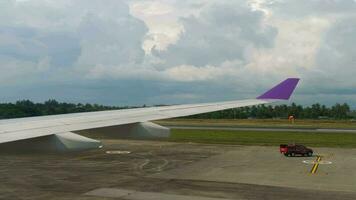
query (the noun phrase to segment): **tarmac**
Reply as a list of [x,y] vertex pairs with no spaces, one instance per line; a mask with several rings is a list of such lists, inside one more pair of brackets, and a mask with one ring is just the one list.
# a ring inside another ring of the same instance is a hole
[[[202,200],[265,199],[277,200],[282,199],[356,199],[356,149],[326,148],[317,148],[313,150],[322,158],[315,157],[285,157],[279,153],[279,147],[240,146],[234,145],[214,145],[152,141],[124,140],[103,140],[104,148],[96,150],[67,154],[1,154],[0,165],[0,199],[111,199],[144,200],[156,199],[163,200],[179,200],[183,199]],[[315,173],[310,173],[316,163],[318,167]]]

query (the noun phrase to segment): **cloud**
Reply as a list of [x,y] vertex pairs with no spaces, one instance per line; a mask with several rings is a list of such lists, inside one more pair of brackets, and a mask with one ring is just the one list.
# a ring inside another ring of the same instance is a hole
[[0,71],[1,69],[0,81],[2,85],[17,84],[15,85],[27,84],[34,81],[46,79],[48,73],[57,71],[57,67],[66,67],[71,66],[76,60],[80,52],[79,44],[75,38],[65,33],[50,33],[41,31],[31,27],[20,27],[2,26],[0,29]]
[[145,24],[141,21],[132,17],[126,15],[107,20],[96,14],[90,13],[83,18],[79,27],[78,26],[78,31],[81,41],[81,54],[78,60],[78,66],[89,67],[99,64],[109,66],[117,65],[115,66],[138,64],[143,62],[144,57],[144,53],[142,46],[143,39],[147,31]]
[[196,66],[213,65],[219,65],[225,61],[239,59],[243,60],[246,50],[255,47],[268,48],[273,46],[274,40],[277,31],[274,27],[262,24],[263,13],[258,11],[252,11],[249,7],[238,5],[232,7],[228,5],[214,5],[202,11],[199,17],[193,16],[181,18],[184,29],[184,31],[177,42],[168,46],[166,50],[160,50],[153,49],[153,54],[163,60],[163,65],[171,66],[180,65],[192,65]]
[[[323,88],[327,93],[331,93],[336,94],[340,91],[347,91],[347,88],[356,88],[356,81],[354,78],[354,74],[356,74],[356,59],[354,55],[356,55],[356,49],[354,45],[356,42],[355,34],[356,36],[356,17],[351,17],[340,20],[336,23],[325,32],[322,38],[322,44],[316,56],[316,69],[322,72],[319,81],[320,86],[317,88]],[[330,88],[334,88],[333,92]]]
[[[89,2],[81,0],[75,1],[64,0],[57,2],[53,2],[42,0],[33,0],[20,2],[13,0],[1,1],[0,14],[5,17],[0,19],[0,70],[5,71],[10,68],[17,70],[12,74],[11,79],[17,79],[19,84],[28,82],[21,80],[21,76],[30,72],[32,81],[43,81],[44,77],[52,80],[68,80],[68,75],[73,79],[81,78],[98,66],[107,66],[108,68],[124,66],[131,66],[142,63],[144,59],[144,52],[142,48],[142,42],[147,30],[146,25],[140,20],[130,15],[128,6],[125,2],[109,0],[103,5],[101,1],[95,0]],[[8,83],[8,79],[3,78],[0,82]],[[46,63],[46,70],[44,70],[43,64]]]
[[145,50],[146,54],[150,54],[152,48],[165,49],[168,45],[176,42],[179,38],[180,34],[183,30],[183,26],[178,22],[178,18],[183,14],[175,8],[167,2],[161,1],[149,1],[130,1],[130,12],[134,16],[144,21],[147,26],[148,26],[149,30],[146,35],[145,40],[143,44],[143,49]]
[[211,66],[205,66],[201,67],[190,65],[181,65],[179,66],[173,67],[166,70],[164,72],[165,77],[169,80],[172,80],[182,82],[190,82],[211,81],[217,81],[217,80],[225,77],[226,79],[226,74],[229,72],[235,72],[234,68],[230,66],[224,66],[219,67]]
[[0,73],[0,91],[6,96],[1,99],[20,99],[25,98],[44,99],[55,97],[67,100],[86,101],[114,104],[115,100],[123,104],[138,104],[177,103],[235,99],[239,98],[254,97],[277,82],[289,76],[297,76],[303,78],[296,99],[301,103],[311,103],[315,94],[324,98],[316,99],[326,102],[346,101],[351,102],[356,98],[355,91],[356,82],[352,75],[356,73],[355,63],[356,3],[352,0],[341,1],[337,0],[258,0],[240,1],[218,0],[147,0],[128,0],[124,1],[106,0],[104,4],[99,0],[64,0],[60,1],[32,0],[21,1],[11,0],[0,1],[0,70],[7,73]]
[[283,1],[267,0],[262,2],[265,6],[272,10],[272,12],[283,15],[285,17],[291,18],[298,17],[303,17],[318,16],[322,15],[326,16],[345,15],[355,14],[356,5],[354,0],[293,0]]
[[[303,89],[307,93],[313,92],[323,94],[347,94],[348,88],[352,88],[356,86],[356,81],[351,77],[355,72],[355,60],[352,55],[355,55],[356,48],[352,45],[356,40],[353,36],[356,34],[356,2],[352,0],[331,0],[327,1],[315,0],[309,1],[305,0],[293,0],[291,1],[265,1],[264,4],[273,14],[270,20],[279,29],[279,33],[288,32],[277,37],[277,44],[275,50],[279,51],[279,55],[285,57],[291,63],[285,65],[296,70],[297,74],[305,79],[304,83],[309,86]],[[281,47],[278,44],[278,39],[289,38],[289,43],[285,39]]]

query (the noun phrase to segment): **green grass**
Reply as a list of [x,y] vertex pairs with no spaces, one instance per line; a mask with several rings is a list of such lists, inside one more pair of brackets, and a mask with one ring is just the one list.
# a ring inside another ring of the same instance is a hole
[[274,127],[279,128],[333,128],[352,129],[356,129],[356,121],[346,120],[312,120],[304,119],[302,120],[296,119],[294,124],[290,123],[287,119],[170,119],[168,120],[163,120],[157,121],[157,123],[166,126],[213,126],[236,127],[265,127],[270,128]]
[[281,144],[285,144],[294,143],[303,144],[307,146],[316,147],[333,147],[352,148],[356,148],[356,134],[350,133],[311,133],[289,132],[269,132],[247,131],[237,131],[215,130],[191,130],[173,129],[171,134],[170,141],[179,142],[209,143],[212,144],[229,144],[246,145],[269,146],[277,146]]

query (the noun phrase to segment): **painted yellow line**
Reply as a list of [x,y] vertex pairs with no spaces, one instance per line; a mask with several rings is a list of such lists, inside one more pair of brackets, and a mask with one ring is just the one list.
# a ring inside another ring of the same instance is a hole
[[311,174],[315,174],[317,171],[319,164],[319,163],[321,160],[321,156],[317,156],[316,162],[313,166],[310,172]]
[[318,168],[319,164],[317,163],[315,164],[314,165],[311,171],[312,174],[315,174]]

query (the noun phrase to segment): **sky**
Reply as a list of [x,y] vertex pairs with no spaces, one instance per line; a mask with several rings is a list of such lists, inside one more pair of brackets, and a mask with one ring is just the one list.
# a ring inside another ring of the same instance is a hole
[[329,105],[346,102],[356,109],[356,0],[350,0],[101,0],[0,0],[0,102],[9,102],[24,99],[40,102],[49,99],[78,103],[96,103],[108,105],[143,105],[192,103],[254,98],[277,83],[288,77],[300,77],[301,81],[292,100],[298,104],[309,105],[317,102]]

